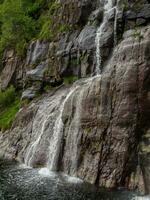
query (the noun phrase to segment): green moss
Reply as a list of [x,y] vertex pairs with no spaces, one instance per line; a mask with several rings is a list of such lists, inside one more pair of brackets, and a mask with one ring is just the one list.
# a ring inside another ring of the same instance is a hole
[[20,104],[21,104],[21,108],[22,107],[26,106],[32,101],[28,99],[23,99]]
[[85,129],[87,134],[90,134],[92,130],[92,127],[86,127]]
[[46,17],[47,19],[46,15],[45,18],[41,21],[43,21],[43,25],[38,37],[40,39],[44,39],[51,40],[49,39],[53,38],[54,34],[53,36],[52,27],[52,22],[50,18],[48,17],[49,18],[46,22]]
[[45,85],[44,87],[44,91],[46,92],[50,92],[48,91],[53,90],[53,87],[51,85]]
[[53,1],[50,3],[49,4],[47,12],[43,13],[40,17],[39,22],[40,23],[42,27],[38,37],[40,39],[44,39],[51,40],[56,36],[57,36],[58,33],[62,33],[67,32],[70,30],[70,26],[67,24],[59,24],[59,22],[55,23],[54,18],[54,17],[56,14],[56,13],[60,7],[60,3],[56,2],[57,1]]
[[69,32],[71,28],[68,24],[63,24],[59,26],[57,32],[60,33]]
[[66,85],[71,84],[77,80],[78,80],[78,77],[76,76],[69,76],[64,78],[64,82]]
[[0,118],[0,130],[4,130],[3,131],[10,128],[15,117],[17,112],[19,111],[20,105],[20,100],[18,99],[16,99],[13,103],[6,108],[2,113],[1,111]]
[[59,32],[59,28],[54,26],[56,25],[54,24],[58,24],[53,22],[53,15],[55,15],[55,13],[60,7],[60,3],[59,3],[54,0],[52,0],[49,4],[48,2],[48,7],[46,11],[42,13],[38,21],[40,26],[41,26],[41,28],[40,32],[38,36],[39,39],[45,39],[50,40]]

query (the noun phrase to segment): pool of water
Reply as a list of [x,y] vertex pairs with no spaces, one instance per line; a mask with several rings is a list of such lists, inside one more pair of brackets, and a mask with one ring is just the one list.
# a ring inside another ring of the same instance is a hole
[[136,200],[150,200],[150,197],[138,197],[133,193],[122,189],[117,191],[111,190],[98,189],[93,186],[73,177],[70,177],[63,174],[56,173],[50,172],[46,169],[38,169],[26,168],[17,164],[13,162],[3,161],[1,159],[0,164],[0,200],[131,200],[135,199]]

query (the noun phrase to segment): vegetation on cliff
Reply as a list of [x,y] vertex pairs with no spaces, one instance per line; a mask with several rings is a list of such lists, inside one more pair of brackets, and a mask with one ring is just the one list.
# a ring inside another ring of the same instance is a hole
[[11,125],[15,117],[15,116],[18,111],[20,107],[20,100],[13,86],[10,86],[7,90],[3,92],[1,90],[0,95],[0,130],[5,130],[9,128],[10,128]]
[[32,1],[24,0],[0,0],[0,51],[1,57],[4,50],[4,49],[8,48],[12,48],[16,50],[19,55],[23,54],[29,41],[39,38],[40,39],[49,39],[53,36],[53,32],[51,27],[52,25],[52,16],[55,10],[59,8],[59,3],[56,3],[55,0],[30,0]]

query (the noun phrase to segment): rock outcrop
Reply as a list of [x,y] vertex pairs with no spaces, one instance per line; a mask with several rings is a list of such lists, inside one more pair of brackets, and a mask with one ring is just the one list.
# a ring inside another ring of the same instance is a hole
[[[61,85],[65,77],[76,76],[82,79],[67,87],[63,85],[36,99],[18,113],[11,130],[0,134],[0,154],[5,157],[14,158],[34,167],[46,166],[51,169],[63,171],[72,176],[77,176],[89,182],[97,185],[111,188],[116,187],[125,187],[133,189],[138,189],[145,193],[150,193],[150,126],[149,122],[150,116],[150,37],[149,12],[150,2],[146,1],[118,1],[117,12],[112,10],[101,38],[102,65],[102,73],[95,77],[85,78],[95,73],[96,64],[95,51],[95,41],[97,26],[102,21],[103,15],[103,6],[96,5],[96,1],[73,1],[62,1],[61,14],[63,13],[63,19],[67,24],[72,25],[72,31],[59,35],[56,39],[50,43],[37,41],[33,42],[29,47],[25,64],[26,73],[24,76],[26,89],[23,94],[23,98],[32,98],[36,95],[36,91],[42,90],[43,84],[54,85]],[[4,68],[4,72],[8,65],[8,62]],[[8,79],[6,87],[11,79]]]

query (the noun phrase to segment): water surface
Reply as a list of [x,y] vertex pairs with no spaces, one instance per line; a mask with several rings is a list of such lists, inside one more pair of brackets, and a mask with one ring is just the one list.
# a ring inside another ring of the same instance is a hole
[[138,198],[134,196],[136,195],[126,190],[117,190],[119,191],[110,190],[98,189],[91,185],[83,182],[81,180],[64,175],[51,172],[50,174],[46,169],[38,170],[40,169],[25,168],[19,165],[14,162],[0,160],[0,200],[124,200],[141,199],[146,200],[150,199],[149,197],[142,197]]

